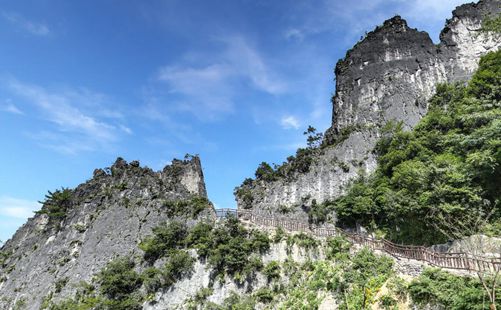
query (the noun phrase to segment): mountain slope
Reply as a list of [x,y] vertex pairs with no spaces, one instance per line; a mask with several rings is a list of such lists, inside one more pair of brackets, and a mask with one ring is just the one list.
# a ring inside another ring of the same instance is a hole
[[[74,285],[82,281],[88,281],[114,257],[141,255],[137,245],[143,238],[151,233],[151,229],[162,222],[178,217],[186,217],[192,221],[197,217],[214,217],[212,206],[208,203],[201,165],[198,156],[185,160],[175,160],[161,172],[155,172],[148,168],[140,167],[137,161],[129,163],[120,158],[108,169],[96,169],[92,179],[72,190],[66,189],[58,190],[47,197],[41,211],[27,221],[1,249],[0,289],[1,293],[0,309],[7,309],[23,299],[30,309],[38,309],[43,299],[50,292],[58,291],[53,298],[63,297],[74,294]],[[183,200],[182,208],[172,209],[172,203]]]
[[332,126],[325,134],[325,138],[321,147],[312,149],[301,149],[277,169],[269,171],[266,177],[258,177],[254,180],[248,180],[235,190],[238,207],[275,212],[286,209],[288,216],[295,216],[299,219],[307,219],[304,211],[308,212],[315,205],[335,198],[344,192],[346,185],[361,174],[369,174],[376,169],[376,158],[373,150],[384,126],[391,121],[403,122],[405,129],[413,128],[428,110],[428,101],[433,94],[438,83],[468,80],[476,69],[481,56],[500,47],[501,41],[497,35],[490,31],[481,31],[483,20],[501,13],[501,2],[497,0],[482,0],[475,4],[466,4],[457,8],[441,33],[439,45],[435,45],[426,33],[408,27],[406,22],[397,16],[384,22],[346,53],[346,57],[336,64],[336,92],[333,98],[333,115]]

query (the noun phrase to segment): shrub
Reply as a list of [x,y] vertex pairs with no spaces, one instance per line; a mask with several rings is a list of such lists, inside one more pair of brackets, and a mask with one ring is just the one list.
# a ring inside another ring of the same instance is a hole
[[169,217],[182,216],[191,218],[195,218],[203,211],[211,207],[211,205],[208,199],[204,197],[199,196],[195,196],[189,199],[175,200],[169,200],[164,202],[162,206],[166,209],[166,213]]
[[211,239],[213,228],[214,230],[213,224],[205,222],[200,222],[193,226],[190,230],[185,242],[188,247],[197,249],[197,252],[200,257],[205,258],[209,253],[211,247],[212,239]]
[[177,251],[171,254],[168,261],[164,266],[162,271],[162,275],[164,279],[165,286],[168,287],[172,285],[179,280],[189,275],[193,272],[194,259],[190,254],[185,251]]
[[277,227],[275,230],[275,235],[274,233],[273,241],[274,243],[278,243],[282,241],[286,234],[284,229],[281,227]]
[[275,280],[280,278],[280,274],[281,270],[280,265],[277,261],[272,261],[266,265],[263,270],[263,274],[267,277],[268,281],[270,281]]
[[100,286],[100,292],[108,298],[112,300],[118,300],[118,301],[127,299],[131,294],[141,286],[142,280],[139,274],[134,269],[135,265],[134,262],[127,258],[118,258],[108,263],[104,269],[96,277],[97,282]]
[[144,251],[144,259],[149,262],[152,263],[158,259],[166,255],[171,251],[180,248],[184,246],[184,241],[188,233],[186,225],[176,221],[162,224],[153,229],[153,236],[147,237],[139,244],[139,248]]
[[349,253],[349,251],[351,247],[351,243],[345,238],[341,236],[335,236],[337,237],[332,237],[327,239],[326,257],[329,259],[333,259],[346,258],[346,257]]
[[142,280],[147,293],[151,294],[157,292],[162,286],[162,274],[160,270],[154,267],[150,267],[146,269],[145,269],[141,275]]
[[321,204],[317,204],[315,199],[314,199],[310,208],[309,207],[307,212],[308,216],[308,220],[310,224],[319,225],[324,223],[328,220],[329,216],[329,215],[332,211],[332,208],[328,202],[323,203]]
[[309,250],[317,248],[319,242],[312,237],[302,232],[301,233],[293,235],[288,236],[287,243],[288,250],[290,251],[293,245],[297,245],[299,247]]
[[255,309],[255,302],[253,298],[247,297],[242,297],[237,294],[238,293],[232,292],[231,292],[230,296],[224,300],[223,307],[223,309],[242,310],[251,310]]
[[[423,273],[409,284],[409,292],[411,297],[414,302],[420,305],[428,304],[440,306],[453,310],[466,309],[476,310],[485,309],[484,304],[489,302],[480,282],[476,278],[455,276],[447,272],[432,268],[425,269]],[[501,301],[499,294],[497,294],[497,302],[500,303]]]
[[269,250],[270,246],[270,241],[267,233],[255,230],[252,230],[250,234],[251,243],[250,247],[255,251],[260,252],[258,253],[263,254],[265,253]]
[[501,14],[496,15],[498,16],[484,18],[484,22],[483,20],[481,31],[488,32],[501,33]]
[[242,206],[244,209],[248,209],[252,208],[252,205],[254,198],[251,191],[248,187],[250,185],[245,184],[245,180],[244,182],[241,186],[241,187],[235,189],[234,192],[235,195],[242,200],[243,204]]
[[274,295],[273,291],[268,288],[263,288],[265,287],[258,289],[254,294],[254,296],[258,302],[265,303],[270,303],[272,300],[273,302]]

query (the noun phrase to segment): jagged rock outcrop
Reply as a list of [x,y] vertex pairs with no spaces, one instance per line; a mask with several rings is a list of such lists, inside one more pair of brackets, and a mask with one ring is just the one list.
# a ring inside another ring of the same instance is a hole
[[[75,290],[75,285],[82,281],[88,281],[113,258],[120,256],[134,257],[142,254],[137,246],[144,237],[151,234],[152,227],[176,217],[169,208],[166,202],[183,200],[188,202],[195,197],[207,197],[201,165],[198,156],[184,160],[175,160],[160,172],[155,172],[148,168],[141,167],[137,161],[129,163],[120,158],[109,168],[95,170],[93,178],[72,190],[66,190],[64,209],[53,209],[54,200],[45,204],[40,213],[29,219],[1,249],[0,263],[0,309],[9,309],[24,299],[25,309],[39,309],[43,298],[53,292],[52,301],[72,295]],[[208,203],[206,208],[199,214],[197,218],[214,217],[213,207]],[[187,221],[196,221],[192,217]]]
[[274,181],[257,180],[246,182],[236,190],[236,199],[239,208],[276,211],[280,208],[288,208],[289,216],[293,214],[299,219],[306,219],[304,212],[314,203],[318,203],[338,197],[348,183],[362,173],[367,174],[376,169],[376,159],[373,150],[383,126],[390,121],[402,122],[407,129],[413,128],[427,111],[427,102],[433,94],[438,83],[468,80],[477,67],[480,56],[500,48],[501,42],[499,35],[480,31],[484,18],[495,16],[501,12],[501,0],[482,0],[475,4],[467,4],[457,7],[441,32],[439,44],[434,44],[427,33],[409,28],[405,20],[397,16],[386,21],[353,47],[336,66],[336,90],[333,100],[333,110],[332,127],[327,130],[322,148],[312,152],[308,171],[294,173],[292,177],[280,177]]

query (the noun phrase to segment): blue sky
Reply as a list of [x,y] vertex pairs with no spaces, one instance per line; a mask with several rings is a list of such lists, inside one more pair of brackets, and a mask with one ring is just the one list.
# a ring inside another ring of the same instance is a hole
[[260,161],[280,163],[304,143],[303,131],[310,124],[322,131],[329,127],[331,119],[330,97],[335,90],[333,71],[336,62],[364,33],[396,14],[402,15],[412,26],[430,33],[434,41],[453,8],[465,0],[361,0],[352,2],[335,0],[292,0],[272,1],[250,0],[186,1],[81,1],[41,0],[37,1],[3,1],[0,6],[0,158],[3,167],[0,176],[0,240],[6,240],[40,207],[37,203],[47,191],[62,187],[73,187],[90,178],[94,168],[110,166],[119,155],[130,161],[137,159],[144,165],[159,171],[174,158],[181,158],[187,153],[201,155],[210,199],[219,207],[234,207],[233,188],[252,175]]

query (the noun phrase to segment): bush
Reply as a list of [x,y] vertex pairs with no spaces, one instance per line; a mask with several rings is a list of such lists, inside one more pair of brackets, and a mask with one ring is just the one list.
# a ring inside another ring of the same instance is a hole
[[188,233],[186,225],[176,221],[162,224],[153,229],[153,236],[147,237],[139,244],[139,248],[144,251],[144,259],[151,263],[162,257],[167,255],[171,251],[184,247],[184,241]]
[[308,250],[315,249],[316,249],[318,245],[318,241],[314,238],[313,237],[302,232],[301,233],[293,235],[288,236],[287,241],[287,247],[289,251],[290,251],[293,245],[297,245],[297,246]]
[[230,296],[224,300],[223,307],[223,309],[240,310],[251,310],[255,309],[255,302],[252,298],[246,297],[240,297],[237,293],[233,292],[231,292]]
[[135,265],[134,262],[127,258],[120,258],[109,262],[103,270],[96,277],[97,282],[100,286],[100,292],[108,298],[112,300],[125,300],[142,285],[142,280],[139,274],[134,269]]
[[[447,272],[432,268],[428,268],[420,276],[412,281],[409,286],[409,292],[411,297],[414,302],[421,305],[428,304],[440,306],[453,310],[466,309],[476,310],[485,309],[484,303],[488,303],[488,300],[480,282],[476,279],[468,277],[462,277],[453,275]],[[497,303],[501,303],[500,294],[497,294]]]
[[483,20],[481,31],[488,32],[501,33],[501,14],[496,15],[498,16],[484,18],[484,22]]
[[160,270],[154,267],[150,267],[146,269],[145,269],[141,275],[142,280],[147,293],[151,294],[157,292],[162,286],[162,274]]
[[267,288],[259,288],[254,294],[254,296],[258,302],[265,303],[270,303],[272,300],[273,302],[274,295],[273,291]]
[[282,241],[286,234],[284,229],[281,227],[277,227],[275,230],[275,235],[274,233],[273,241],[274,243],[278,243]]
[[351,243],[345,238],[341,236],[335,236],[337,237],[332,237],[327,239],[326,257],[329,259],[339,259],[346,258],[348,254],[349,256],[349,251],[351,247]]
[[263,270],[263,273],[267,278],[269,282],[280,278],[281,269],[280,264],[276,261],[272,261],[266,265]]
[[185,242],[188,247],[197,249],[197,252],[200,257],[205,258],[209,253],[212,241],[211,236],[212,236],[212,232],[214,228],[213,224],[205,222],[200,222],[193,226],[190,230]]
[[192,274],[193,270],[194,262],[194,258],[190,254],[185,251],[178,251],[170,255],[169,259],[163,268],[162,272],[162,276],[164,280],[165,285],[164,286],[168,287],[172,285],[181,279]]
[[162,206],[166,209],[166,213],[169,217],[182,216],[191,218],[195,218],[203,211],[207,209],[211,208],[211,204],[207,198],[199,196],[195,196],[190,199],[174,200],[175,201],[169,200],[164,202]]
[[332,211],[332,208],[328,202],[323,203],[321,204],[317,204],[315,199],[314,201],[313,199],[311,207],[307,210],[309,224],[320,225],[324,223],[328,220],[329,216],[329,215]]

